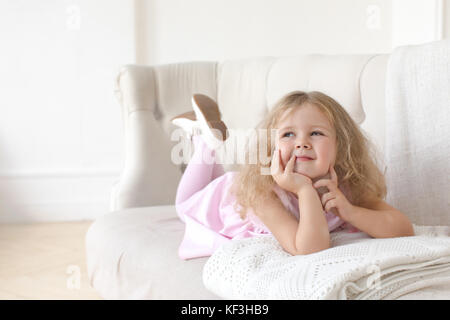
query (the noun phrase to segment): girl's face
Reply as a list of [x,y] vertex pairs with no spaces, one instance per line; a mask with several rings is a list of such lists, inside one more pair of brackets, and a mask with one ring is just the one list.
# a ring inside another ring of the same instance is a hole
[[336,153],[336,140],[335,131],[325,115],[315,106],[310,104],[306,104],[293,111],[288,115],[288,110],[283,116],[279,122],[277,127],[278,131],[276,141],[276,145],[281,151],[281,156],[284,168],[293,154],[296,156],[294,171],[313,179],[321,177],[327,174],[331,165],[334,166]]

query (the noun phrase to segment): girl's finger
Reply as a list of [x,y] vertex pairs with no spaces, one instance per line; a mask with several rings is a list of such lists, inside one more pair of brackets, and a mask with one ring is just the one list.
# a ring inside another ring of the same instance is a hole
[[293,153],[287,164],[286,165],[285,172],[293,172],[295,162],[296,158],[296,157]]
[[326,187],[328,188],[330,192],[333,191],[335,191],[336,187],[335,183],[331,180],[327,179],[322,179],[320,180],[315,182],[313,186],[315,187],[313,188]]
[[336,207],[336,199],[333,199],[329,200],[325,206],[325,212],[329,212],[331,209]]
[[336,197],[333,192],[330,192],[326,193],[322,196],[321,201],[322,205],[325,206],[328,201],[335,198]]

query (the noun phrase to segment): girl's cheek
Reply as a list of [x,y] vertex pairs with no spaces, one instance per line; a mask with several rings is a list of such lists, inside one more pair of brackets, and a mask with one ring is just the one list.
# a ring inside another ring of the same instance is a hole
[[335,160],[335,156],[336,150],[335,152],[335,147],[331,145],[327,145],[324,149],[324,153],[326,159],[327,158],[330,163],[334,162]]
[[329,166],[335,162],[335,160],[334,149],[331,147],[333,146],[326,146],[326,148],[323,148],[322,153],[321,151],[320,164],[323,168],[323,170],[328,170]]
[[281,150],[281,158],[283,166],[284,168],[290,157],[290,153],[289,149],[282,145],[279,145],[279,149]]

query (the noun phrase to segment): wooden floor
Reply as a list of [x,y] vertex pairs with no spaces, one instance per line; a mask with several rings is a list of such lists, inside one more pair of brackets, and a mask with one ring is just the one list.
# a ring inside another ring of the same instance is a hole
[[0,299],[71,299],[75,300],[82,299],[101,299],[88,282],[85,255],[85,234],[92,221],[87,222],[41,223],[31,224],[0,224]]

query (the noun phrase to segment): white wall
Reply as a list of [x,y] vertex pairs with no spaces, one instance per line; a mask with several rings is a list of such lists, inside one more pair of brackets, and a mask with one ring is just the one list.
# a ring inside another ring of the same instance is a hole
[[392,47],[394,48],[399,46],[419,44],[438,40],[442,39],[445,33],[443,21],[446,15],[444,7],[444,2],[449,2],[444,0],[392,0]]
[[2,93],[0,127],[0,221],[26,221],[59,220],[91,218],[107,211],[110,186],[119,175],[122,165],[122,137],[120,109],[113,95],[114,78],[120,65],[135,62],[134,32],[134,6],[132,1],[112,0],[38,0],[1,0],[0,5],[0,71],[0,89]]
[[[309,53],[340,54],[365,53],[386,53],[409,35],[398,33],[402,28],[407,31],[406,22],[399,23],[413,8],[404,1],[396,7],[390,0],[130,0],[0,0],[0,71],[1,112],[0,123],[0,222],[41,221],[92,219],[108,211],[111,184],[119,177],[123,161],[123,140],[120,108],[113,93],[115,77],[121,65],[130,63],[155,64],[194,60],[218,60],[258,56],[282,56]],[[444,35],[448,35],[449,0],[443,0],[445,15]],[[428,30],[430,18],[413,22],[416,30]],[[407,41],[421,40],[413,37]]]
[[240,58],[250,56],[274,56],[313,53],[343,54],[350,53],[385,53],[391,50],[391,0],[244,0],[155,0],[151,1],[137,0],[138,12],[147,19],[141,18],[143,31],[139,38],[142,53],[139,57],[139,63],[154,64],[193,60],[218,60]]

